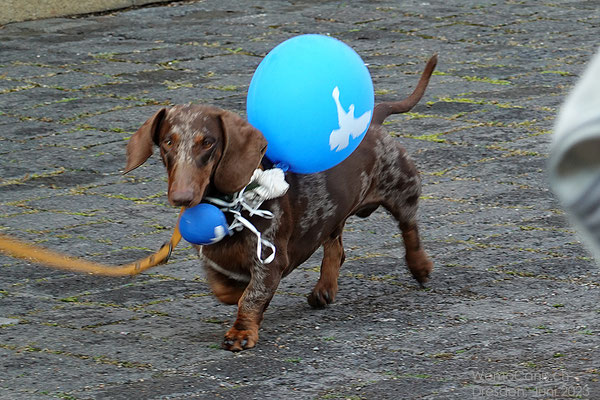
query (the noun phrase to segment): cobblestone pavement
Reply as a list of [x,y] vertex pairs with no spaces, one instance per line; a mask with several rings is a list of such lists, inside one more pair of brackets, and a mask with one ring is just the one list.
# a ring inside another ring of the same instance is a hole
[[133,278],[88,277],[31,265],[23,261],[0,256],[0,399],[175,399],[192,398],[259,399],[526,399],[600,398],[599,269],[581,245],[548,187],[545,170],[552,125],[559,105],[597,46],[600,21],[598,1],[319,1],[257,1],[209,0],[178,3],[99,15],[11,24],[0,28],[0,229],[5,233],[90,260],[119,264],[146,256],[168,239],[178,212],[167,204],[165,175],[157,157],[129,176],[121,176],[126,140],[161,105],[192,102],[208,103],[244,114],[246,93],[252,74],[262,57],[279,42],[301,33],[328,33],[350,44],[370,66],[378,101],[402,98],[412,90],[428,56],[438,52],[440,61],[423,102],[410,113],[389,119],[388,129],[413,155],[425,179],[420,218],[424,243],[436,266],[432,279],[423,291],[407,273],[396,223],[382,211],[365,220],[351,219],[344,234],[347,252],[337,302],[326,310],[312,311],[304,298],[318,278],[319,255],[314,256],[283,282],[267,313],[257,348],[235,355],[218,347],[235,314],[235,308],[219,304],[211,295],[194,252],[185,245],[178,248],[168,264]]

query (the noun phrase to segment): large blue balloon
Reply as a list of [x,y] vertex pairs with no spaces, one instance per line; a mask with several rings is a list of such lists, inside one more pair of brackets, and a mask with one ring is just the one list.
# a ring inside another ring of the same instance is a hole
[[187,209],[182,213],[179,224],[180,233],[185,240],[191,243],[201,245],[209,245],[217,242],[224,238],[229,232],[228,225],[224,213],[218,208],[211,204],[205,203],[201,203],[193,207]]
[[369,126],[374,106],[374,94],[372,81],[368,70],[361,58],[354,50],[339,40],[324,35],[301,35],[290,39],[278,45],[263,59],[255,72],[250,85],[247,98],[247,109],[248,121],[263,133],[268,142],[266,155],[273,162],[286,164],[292,172],[309,173],[322,171],[336,165],[350,155],[360,143]]

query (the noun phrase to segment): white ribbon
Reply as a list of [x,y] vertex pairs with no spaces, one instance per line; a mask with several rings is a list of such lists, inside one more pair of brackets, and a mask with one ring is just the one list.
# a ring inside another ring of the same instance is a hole
[[[231,212],[235,218],[229,227],[231,235],[233,230],[240,231],[245,227],[257,236],[257,257],[260,262],[264,264],[269,264],[274,260],[276,252],[276,248],[272,243],[267,240],[262,238],[261,232],[249,221],[241,215],[241,210],[246,210],[250,216],[257,216],[269,219],[274,218],[274,214],[267,210],[258,209],[264,201],[282,196],[287,192],[289,185],[285,180],[285,175],[282,169],[274,168],[266,171],[257,169],[251,178],[250,183],[239,192],[234,194],[232,201],[229,202],[222,199],[210,197],[205,198],[205,200],[219,206],[223,212]],[[264,245],[271,249],[272,253],[265,259],[262,258],[262,246]],[[257,185],[250,190],[246,191],[247,187]]]

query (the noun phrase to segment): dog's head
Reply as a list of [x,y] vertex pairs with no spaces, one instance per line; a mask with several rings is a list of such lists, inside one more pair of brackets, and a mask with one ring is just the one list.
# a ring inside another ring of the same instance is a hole
[[189,207],[200,203],[210,185],[220,192],[227,194],[235,193],[248,184],[254,171],[259,165],[266,150],[267,142],[260,132],[234,113],[212,107],[196,105],[180,105],[161,109],[145,122],[131,138],[127,146],[127,163],[124,173],[131,171],[145,162],[152,154],[154,145],[159,146],[161,157],[168,173],[168,198],[171,205]]

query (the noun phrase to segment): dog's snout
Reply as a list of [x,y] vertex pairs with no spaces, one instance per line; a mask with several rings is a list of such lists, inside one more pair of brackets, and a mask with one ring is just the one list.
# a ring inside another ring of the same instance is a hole
[[168,198],[171,205],[179,207],[191,207],[197,205],[201,201],[204,192],[208,183],[208,175],[210,171],[203,171],[198,169],[191,165],[185,163],[180,165],[175,165],[169,172],[169,181]]
[[170,196],[170,201],[174,206],[185,207],[189,207],[192,203],[194,199],[194,194],[192,190],[188,189],[178,190],[172,192]]

